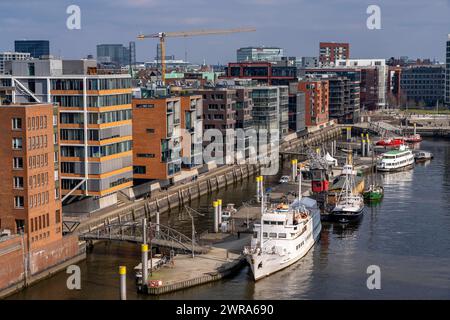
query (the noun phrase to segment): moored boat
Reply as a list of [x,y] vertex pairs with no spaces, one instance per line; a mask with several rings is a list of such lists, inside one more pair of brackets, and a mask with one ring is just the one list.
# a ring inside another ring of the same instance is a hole
[[383,154],[381,159],[378,162],[376,167],[378,171],[388,172],[397,171],[408,169],[414,166],[414,156],[412,152],[409,148],[403,145],[397,150],[392,150],[387,152]]
[[354,178],[356,175],[356,171],[353,170],[353,166],[350,164],[346,164],[343,169],[343,175],[345,175],[345,179],[344,186],[341,191],[339,195],[335,206],[330,213],[328,218],[329,220],[344,223],[352,222],[361,219],[364,212],[364,201],[363,197],[359,194],[353,192],[354,188]]
[[403,138],[394,138],[390,139],[384,139],[380,140],[377,142],[376,143],[377,146],[394,147],[400,146],[404,144],[404,142],[405,142]]
[[404,141],[408,143],[417,143],[422,141],[422,136],[421,138],[420,134],[415,134],[408,136],[404,138]]
[[423,151],[419,151],[414,153],[414,158],[416,162],[422,162],[430,160],[434,158],[434,156],[431,152]]
[[260,223],[254,225],[253,232],[253,236],[250,246],[244,249],[244,254],[250,266],[255,281],[268,276],[293,264],[305,256],[319,238],[321,229],[320,210],[315,199],[301,196],[301,178],[299,178],[299,196],[290,204],[275,204],[265,203],[263,192],[261,208],[262,212]]

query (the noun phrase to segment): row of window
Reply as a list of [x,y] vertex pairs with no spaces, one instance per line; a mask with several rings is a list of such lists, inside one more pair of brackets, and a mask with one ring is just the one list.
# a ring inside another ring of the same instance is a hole
[[42,135],[38,136],[28,137],[28,150],[31,150],[43,148],[47,148],[48,144],[48,136],[46,135]]
[[48,186],[49,178],[48,172],[44,173],[43,173],[31,176],[29,179],[29,188],[31,189],[43,186]]
[[43,154],[34,156],[30,156],[28,159],[29,163],[29,168],[32,169],[46,167],[48,166],[48,154],[47,153]]
[[35,236],[31,237],[31,243],[36,242],[40,240],[48,238],[50,236],[50,232],[48,231],[43,233],[42,233],[37,236]]
[[[119,94],[115,95],[95,96],[87,96],[87,107],[94,107],[92,108],[111,106],[131,104],[131,94]],[[63,107],[76,107],[80,108],[84,107],[84,103],[83,96],[77,96],[69,95],[67,96],[53,96],[53,102],[58,104]]]
[[45,205],[49,203],[49,192],[47,191],[45,192],[44,192],[29,196],[29,207],[32,208],[37,207],[43,205]]
[[[130,108],[126,110],[121,110],[108,112],[98,113],[88,113],[88,124],[98,124],[115,122],[128,120],[132,119],[132,112]],[[84,118],[83,114],[79,113],[60,113],[60,122],[64,124],[84,124]]]
[[[104,146],[90,146],[88,149],[88,157],[95,158],[103,157],[125,152],[132,150],[132,141],[126,141]],[[61,146],[61,156],[64,157],[80,157],[80,158],[84,157],[84,147],[72,146]]]
[[31,232],[34,232],[39,231],[46,228],[50,226],[49,216],[48,212],[47,214],[32,218],[30,222],[31,226]]
[[34,117],[29,117],[27,118],[27,122],[28,130],[33,130],[46,129],[47,127],[47,116],[36,116]]

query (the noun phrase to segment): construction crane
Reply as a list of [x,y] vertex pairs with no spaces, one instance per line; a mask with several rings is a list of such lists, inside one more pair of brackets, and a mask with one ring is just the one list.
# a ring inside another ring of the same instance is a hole
[[253,28],[236,28],[234,29],[230,29],[208,30],[199,30],[180,32],[161,32],[147,35],[141,34],[136,37],[140,40],[151,38],[159,38],[160,41],[161,55],[160,59],[161,63],[161,79],[163,84],[165,83],[166,63],[165,59],[166,45],[166,38],[178,37],[187,38],[185,37],[200,36],[208,35],[225,34],[244,32],[253,32],[257,30]]

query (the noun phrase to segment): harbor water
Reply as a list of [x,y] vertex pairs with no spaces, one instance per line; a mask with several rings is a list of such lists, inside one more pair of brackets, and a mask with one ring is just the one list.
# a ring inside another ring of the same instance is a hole
[[[128,270],[127,279],[127,299],[218,299],[222,300],[239,299],[450,299],[450,140],[431,139],[421,142],[420,149],[432,152],[435,157],[431,162],[416,165],[414,169],[402,172],[385,174],[381,177],[385,190],[384,200],[377,205],[366,207],[365,215],[359,224],[344,226],[324,222],[319,242],[302,260],[288,268],[254,284],[248,265],[232,276],[220,281],[165,295],[157,298],[137,294],[135,289],[133,268],[140,260],[139,244],[98,242],[88,254],[87,259],[79,264],[81,271],[81,290],[68,290],[66,284],[69,274],[62,272],[14,295],[8,299],[119,299],[119,284],[118,265],[126,265]],[[253,177],[242,183],[230,186],[213,195],[203,197],[190,205],[202,212],[214,199],[221,198],[224,203],[234,203],[238,206],[255,195],[255,183]],[[161,217],[161,223],[170,225],[191,236],[191,221],[188,215],[181,212],[172,212]],[[369,290],[367,286],[368,267],[374,265],[380,268],[381,289]],[[212,209],[210,215],[195,217],[195,225],[198,233],[212,228]],[[276,183],[282,174],[289,174],[290,166],[287,162],[279,175],[266,179],[266,185]]]

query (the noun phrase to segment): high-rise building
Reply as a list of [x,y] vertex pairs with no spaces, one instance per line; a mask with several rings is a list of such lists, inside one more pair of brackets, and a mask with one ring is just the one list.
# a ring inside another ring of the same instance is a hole
[[4,183],[0,189],[0,229],[8,229],[13,233],[26,233],[27,239],[27,247],[32,249],[62,238],[61,198],[59,182],[58,137],[55,133],[58,129],[58,109],[52,104],[13,104],[0,106],[1,117],[0,122],[3,143],[0,149],[0,158],[2,164],[0,171]]
[[116,65],[118,67],[128,65],[130,62],[130,48],[125,47],[121,44],[101,44],[97,46],[97,60],[99,63],[112,64]]
[[446,44],[446,70],[445,89],[445,102],[448,108],[449,106],[450,108],[450,34],[448,34],[448,40]]
[[303,132],[306,128],[305,121],[305,93],[298,90],[298,82],[291,82],[289,88],[289,115],[288,113],[289,119],[289,130],[294,132],[299,133]]
[[310,79],[305,79],[298,82],[298,91],[305,93],[305,123],[307,127],[315,127],[320,126],[328,122],[329,118],[329,85],[327,80],[317,79],[312,78]]
[[59,104],[60,120],[61,191],[65,199],[71,197],[88,198],[93,202],[90,211],[116,203],[116,191],[132,186],[132,168],[131,80],[129,75],[116,74],[100,75],[90,60],[68,61],[50,59],[48,60],[12,61],[12,74],[0,76],[0,100],[16,103],[34,102]]
[[284,49],[277,47],[244,47],[246,48],[241,48],[237,50],[237,62],[254,62],[263,61],[270,62],[281,61],[284,56]]
[[331,66],[336,65],[336,61],[340,59],[350,59],[350,47],[349,43],[322,42],[320,42],[319,62],[323,66]]
[[422,66],[410,66],[402,68],[400,84],[401,95],[406,99],[410,106],[413,102],[416,106],[423,107],[430,107],[434,106],[438,103],[442,103],[444,99],[445,85],[445,65],[424,65]]
[[23,60],[27,60],[31,58],[30,53],[10,52],[4,52],[0,53],[0,74],[4,74],[5,70],[5,63],[8,61]]
[[31,57],[34,58],[39,58],[43,56],[49,56],[50,54],[50,44],[48,40],[16,40],[15,43],[15,52],[26,53],[30,53]]

